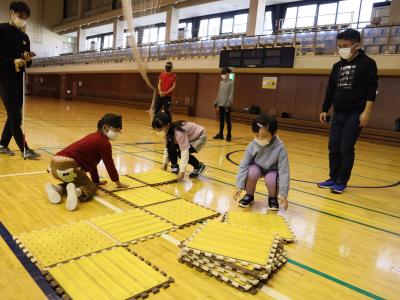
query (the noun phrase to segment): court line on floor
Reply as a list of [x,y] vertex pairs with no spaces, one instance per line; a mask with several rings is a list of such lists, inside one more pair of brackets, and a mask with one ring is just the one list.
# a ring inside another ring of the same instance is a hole
[[115,206],[109,202],[98,196],[94,196],[93,199],[99,203],[112,210],[115,212],[119,213],[124,211],[124,210],[119,208]]
[[8,174],[4,174],[0,175],[0,178],[8,177],[19,176],[33,175],[38,174],[43,174],[48,172],[46,171],[35,171],[33,172],[17,173]]
[[58,296],[56,292],[52,287],[46,280],[37,266],[33,263],[31,261],[23,252],[16,243],[12,237],[11,233],[7,229],[4,224],[0,222],[0,235],[15,256],[30,276],[42,291],[47,298],[51,300],[61,300],[61,297]]
[[[288,263],[294,265],[303,269],[304,270],[324,278],[342,286],[364,295],[370,298],[374,299],[385,300],[383,298],[347,282],[325,273],[306,265],[291,259],[288,259]],[[265,286],[263,286],[267,288],[262,288],[261,291],[266,294],[270,296],[279,300],[285,300],[290,299],[276,291]],[[110,203],[110,205],[106,204],[108,201],[97,196],[94,197],[98,198],[95,200],[111,209],[116,212],[123,211],[122,209],[116,207]],[[177,246],[180,244],[180,241],[176,239],[172,236],[168,234],[162,234],[161,237],[165,240]]]
[[385,299],[365,290],[349,283],[344,281],[325,273],[293,260],[289,258],[288,259],[288,263],[290,263],[301,268],[310,272],[317,275],[322,276],[325,278],[350,289],[366,296],[370,298],[375,299],[383,300]]
[[[287,145],[287,149],[294,148],[292,149],[307,151],[324,155],[324,157],[328,157],[328,153],[320,151],[315,151],[307,149],[296,147],[289,144],[293,142],[298,143],[300,139],[298,138],[296,139],[284,139],[283,142]],[[376,164],[376,162],[365,159],[359,158],[357,158],[355,162],[356,165],[367,167],[384,171],[387,169],[377,168],[375,167],[377,166],[372,166],[364,164],[359,164],[360,161],[369,163]],[[245,140],[247,141],[243,143],[238,143],[235,145],[240,145],[247,146],[251,141],[251,139],[239,138],[236,139]],[[400,166],[396,165],[389,164],[383,163],[379,163],[380,165],[384,165],[390,167],[395,167],[400,168]],[[300,144],[301,145],[308,146],[312,145],[301,143]],[[303,153],[297,152],[293,152],[300,155],[304,155]],[[392,172],[399,173],[400,173],[400,171],[394,171]],[[318,156],[313,156],[319,158],[321,158]]]
[[[351,222],[360,225],[380,231],[388,233],[396,236],[400,236],[400,233],[393,232],[389,230],[377,227],[351,219],[337,215],[314,208],[290,201],[289,203],[314,211],[336,218]],[[227,185],[234,187],[235,187],[235,185],[221,180],[210,177],[209,177],[202,175],[202,177]],[[159,164],[162,164],[159,162],[154,160],[140,155],[127,152],[126,153],[128,154]],[[256,194],[262,195],[266,197],[268,195],[267,194],[256,192]],[[214,167],[210,167],[212,168],[223,171],[223,170]]]
[[[353,172],[353,176],[379,181],[389,183],[391,184],[392,182],[385,180],[377,178],[370,177],[361,175]],[[320,169],[324,170],[328,170],[328,168],[323,167],[319,167],[307,164],[297,162],[293,162],[293,163],[303,165],[305,165],[312,168]],[[211,147],[219,147],[223,146],[226,147],[242,145],[240,144],[230,144],[228,145],[214,145]],[[147,150],[153,150],[148,148],[142,146],[132,145],[130,146],[132,146]],[[229,153],[243,152],[245,150],[241,149],[240,150],[236,150]],[[206,146],[203,148],[212,148]],[[152,151],[157,152],[159,150],[154,150]]]
[[[356,176],[369,179],[378,180],[385,182],[390,183],[390,184],[382,186],[349,186],[347,187],[356,188],[384,188],[393,187],[399,185],[400,185],[400,181],[398,182],[393,183],[386,180],[384,180],[368,177],[355,174],[355,176]],[[231,163],[237,166],[239,166],[239,163],[235,162],[230,156],[233,154],[241,152],[243,152],[246,150],[236,150],[230,152],[225,155],[226,159]],[[296,179],[290,179],[294,181],[316,184],[318,183],[316,182],[314,182]],[[309,166],[308,164],[305,165]]]
[[[305,194],[311,195],[320,198],[339,203],[353,207],[356,207],[364,210],[369,211],[396,218],[400,219],[400,216],[395,215],[387,213],[357,205],[349,203],[335,199],[316,194],[300,190],[300,189],[291,188],[291,190],[292,190]],[[211,166],[207,166],[210,168],[214,169],[234,175],[236,175],[236,173],[218,168]],[[397,186],[400,184],[398,183],[392,185],[392,187]],[[152,151],[159,154],[161,154],[160,153],[154,150]],[[123,152],[127,151],[121,150],[119,151]],[[292,203],[298,205],[297,203],[291,202]],[[140,147],[143,149],[147,149],[148,148],[144,148]]]

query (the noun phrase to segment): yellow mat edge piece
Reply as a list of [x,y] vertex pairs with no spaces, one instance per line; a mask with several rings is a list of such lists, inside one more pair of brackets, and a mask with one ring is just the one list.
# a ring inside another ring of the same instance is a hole
[[[136,181],[136,186],[130,186],[126,188],[120,188],[114,187],[116,188],[109,189],[104,186],[99,185],[98,188],[104,192],[109,194],[115,192],[127,190],[134,189],[146,186],[146,184],[128,176],[129,175],[123,175],[119,177],[121,178],[125,178],[124,177],[130,180]],[[122,183],[124,183],[123,181],[122,179]],[[110,184],[109,182],[108,184]]]
[[202,267],[201,265],[197,266],[194,264],[188,259],[184,258],[182,262],[192,268],[194,267],[197,271],[202,272],[204,272],[210,276],[216,277],[218,281],[224,282],[227,284],[244,292],[248,292],[254,295],[258,292],[258,290],[264,285],[261,282],[254,286],[249,284],[250,285],[243,285],[235,281],[220,274],[219,272],[215,271],[211,271],[206,268]]
[[167,180],[155,183],[151,183],[147,182],[142,179],[140,179],[141,175],[145,175],[146,173],[150,173],[155,171],[156,170],[151,170],[139,173],[126,175],[128,177],[136,180],[150,186],[155,186],[172,183],[178,181],[176,176],[172,175],[172,173],[165,171],[155,169],[162,174],[169,175],[170,177],[174,176],[174,178],[172,178],[169,180]]
[[208,260],[207,258],[198,256],[193,254],[192,255],[184,254],[180,253],[178,261],[182,259],[186,258],[192,261],[195,261],[200,264],[206,266],[212,270],[216,270],[218,272],[222,272],[219,270],[222,270],[227,273],[232,273],[232,277],[233,276],[244,282],[254,285],[256,285],[260,280],[267,279],[269,274],[265,274],[268,276],[260,276],[253,274],[248,274],[241,272],[238,270],[234,270],[231,268],[227,268],[227,266],[220,264],[219,264],[215,261]]

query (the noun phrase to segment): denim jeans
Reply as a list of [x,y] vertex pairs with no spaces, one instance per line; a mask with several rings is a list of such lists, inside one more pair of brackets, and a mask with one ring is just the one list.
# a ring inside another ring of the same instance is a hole
[[349,181],[354,163],[355,153],[355,145],[361,131],[359,118],[360,114],[350,114],[335,112],[332,116],[329,143],[329,156],[330,178],[334,180],[338,184],[345,184]]

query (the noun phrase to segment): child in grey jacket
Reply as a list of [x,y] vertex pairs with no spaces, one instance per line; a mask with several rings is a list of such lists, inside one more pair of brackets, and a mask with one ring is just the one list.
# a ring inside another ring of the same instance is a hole
[[246,189],[246,194],[239,202],[239,206],[244,207],[250,206],[254,201],[254,195],[258,179],[263,177],[268,190],[268,206],[270,210],[279,210],[279,201],[286,210],[288,205],[287,199],[289,190],[290,178],[288,156],[287,152],[280,138],[276,135],[277,129],[277,122],[275,118],[267,115],[261,114],[252,123],[252,130],[254,134],[254,140],[248,145],[244,156],[240,164],[236,182],[237,189],[235,195],[236,201],[239,197],[242,190]]
[[226,139],[229,143],[232,137],[231,135],[232,127],[230,113],[233,100],[234,84],[233,80],[230,79],[229,76],[232,71],[228,68],[222,68],[221,71],[221,82],[220,80],[216,101],[215,99],[214,106],[218,113],[219,111],[220,122],[220,126],[219,133],[212,138],[224,140],[223,130],[224,132],[224,123],[226,120],[227,126],[227,132]]

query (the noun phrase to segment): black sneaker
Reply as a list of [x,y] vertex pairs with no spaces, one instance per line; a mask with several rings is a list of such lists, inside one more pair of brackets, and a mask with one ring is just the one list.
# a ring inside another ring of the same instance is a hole
[[218,139],[223,140],[224,139],[223,135],[219,134],[216,135],[212,138],[214,139]]
[[232,138],[231,135],[227,135],[226,137],[226,141],[229,142],[231,142]]
[[177,165],[171,165],[171,172],[175,174],[178,174],[179,172],[179,166]]
[[254,200],[254,196],[246,194],[240,201],[239,199],[239,204],[237,204],[241,207],[246,208],[250,206],[252,203],[253,205]]
[[196,178],[202,174],[205,170],[206,169],[206,165],[204,163],[200,163],[198,169],[194,169],[192,173],[189,174],[189,177],[192,178]]
[[21,153],[21,154],[24,159],[35,160],[40,158],[41,156],[41,155],[37,153],[30,149],[26,149],[24,154],[24,152]]
[[268,206],[270,210],[274,211],[278,211],[279,209],[279,205],[278,198],[276,197],[268,197]]
[[0,146],[0,154],[2,154],[10,156],[14,156],[16,154],[8,147]]

